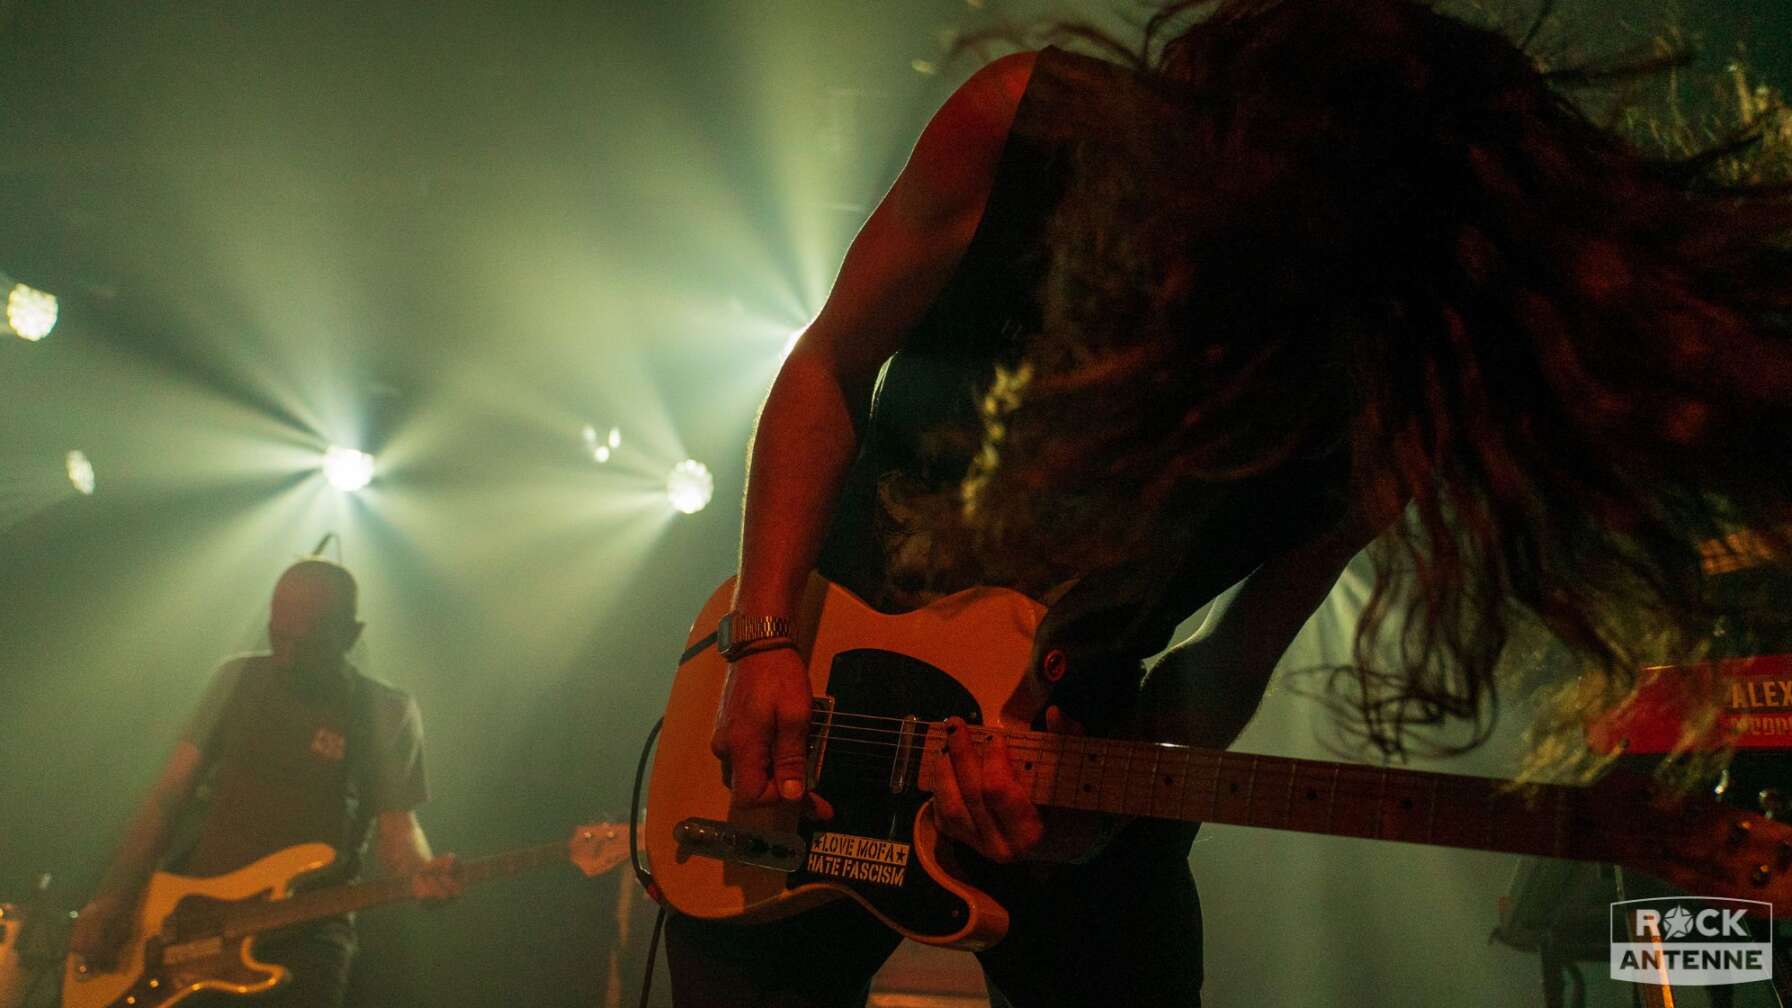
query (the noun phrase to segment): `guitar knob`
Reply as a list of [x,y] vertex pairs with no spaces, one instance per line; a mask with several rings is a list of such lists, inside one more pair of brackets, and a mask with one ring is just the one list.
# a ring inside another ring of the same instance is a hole
[[1777,789],[1769,787],[1761,790],[1758,795],[1759,806],[1768,818],[1777,820],[1782,818],[1784,814],[1788,809],[1788,804],[1785,798]]
[[1731,825],[1728,838],[1729,845],[1733,847],[1741,847],[1749,838],[1752,832],[1752,823],[1746,820],[1739,820]]
[[1767,864],[1760,864],[1755,867],[1750,876],[1750,882],[1755,886],[1760,887],[1765,885],[1772,878],[1772,870]]

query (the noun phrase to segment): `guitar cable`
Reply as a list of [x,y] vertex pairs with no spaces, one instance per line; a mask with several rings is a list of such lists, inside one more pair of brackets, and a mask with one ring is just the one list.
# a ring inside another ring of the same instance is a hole
[[649,999],[658,949],[667,916],[667,909],[655,884],[650,870],[643,865],[639,855],[638,834],[641,812],[641,792],[649,757],[663,725],[663,717],[655,721],[645,739],[638,762],[631,800],[631,813],[628,832],[630,863],[637,881],[659,907],[650,939],[638,1008],[649,1008]]

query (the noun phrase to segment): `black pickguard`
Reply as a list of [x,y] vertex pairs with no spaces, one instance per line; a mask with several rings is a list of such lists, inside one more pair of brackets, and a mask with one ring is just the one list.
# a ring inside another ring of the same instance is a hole
[[[900,719],[912,716],[924,723],[956,716],[980,724],[982,715],[972,695],[946,672],[902,654],[862,648],[835,655],[826,689],[835,705],[816,791],[834,807],[834,818],[822,824],[804,820],[802,833],[811,846],[810,862],[789,876],[790,887],[823,881],[851,888],[901,927],[920,934],[945,935],[962,929],[968,912],[964,902],[927,875],[913,849],[915,815],[928,796],[912,786],[920,757],[921,733],[915,734],[915,750],[901,794],[892,794],[891,774]],[[886,841],[909,847],[897,884],[895,858],[888,850],[879,856],[860,858],[823,853],[815,841],[822,833]],[[854,715],[892,719],[878,722]],[[833,858],[818,863],[816,856]]]

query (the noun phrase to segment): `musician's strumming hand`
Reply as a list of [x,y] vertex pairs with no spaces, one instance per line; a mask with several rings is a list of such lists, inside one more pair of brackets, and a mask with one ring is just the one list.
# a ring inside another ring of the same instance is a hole
[[70,949],[80,960],[82,967],[97,970],[108,970],[115,966],[119,951],[130,938],[132,927],[132,905],[130,900],[101,895],[94,898],[77,915],[71,935]]
[[451,852],[430,859],[410,875],[412,896],[423,903],[440,903],[459,898],[464,888],[457,872],[458,865],[456,855]]
[[[1007,744],[1000,732],[974,732],[960,717],[947,720],[945,757],[931,804],[940,833],[967,845],[989,860],[1003,863],[1029,859],[1038,853],[1047,841],[1047,828],[1039,810],[1014,773]],[[1082,726],[1053,706],[1046,711],[1047,730],[1065,734],[1083,734]]]
[[808,669],[798,652],[786,645],[750,653],[731,665],[710,748],[722,762],[722,772],[739,805],[770,805],[781,801],[794,804],[804,798],[807,788],[807,739],[812,710]]

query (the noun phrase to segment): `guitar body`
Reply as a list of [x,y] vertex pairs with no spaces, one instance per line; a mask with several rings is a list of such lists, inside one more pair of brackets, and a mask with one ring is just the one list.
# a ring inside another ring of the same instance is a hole
[[27,922],[22,909],[12,904],[0,904],[0,1008],[20,1008],[30,988],[32,976],[21,960],[18,948],[19,940]]
[[[846,590],[813,577],[797,632],[799,648],[807,657],[814,696],[829,698],[839,719],[812,757],[814,790],[835,808],[834,818],[822,824],[780,809],[736,809],[709,744],[728,669],[713,645],[713,630],[730,605],[732,581],[723,584],[696,619],[675,679],[653,765],[644,835],[654,877],[666,901],[682,914],[705,919],[760,921],[781,917],[839,898],[852,898],[889,926],[915,941],[971,949],[993,945],[1007,929],[1007,914],[994,900],[954,876],[934,829],[926,795],[907,776],[893,772],[888,752],[906,741],[919,750],[927,723],[958,715],[971,723],[1026,729],[1044,701],[1044,689],[1026,674],[1042,606],[1011,590],[980,588],[958,593],[914,612],[892,616],[871,609]],[[692,820],[726,824],[741,837],[801,836],[807,855],[794,871],[708,856],[682,840],[679,826]]]
[[132,933],[113,970],[81,972],[72,956],[64,976],[62,1008],[158,1008],[176,1003],[199,991],[212,990],[245,995],[266,990],[285,980],[288,972],[281,966],[259,962],[253,955],[253,936],[219,937],[216,932],[224,910],[233,903],[285,898],[296,880],[330,865],[335,854],[327,844],[313,843],[285,849],[229,874],[204,879],[157,872],[147,885]]

